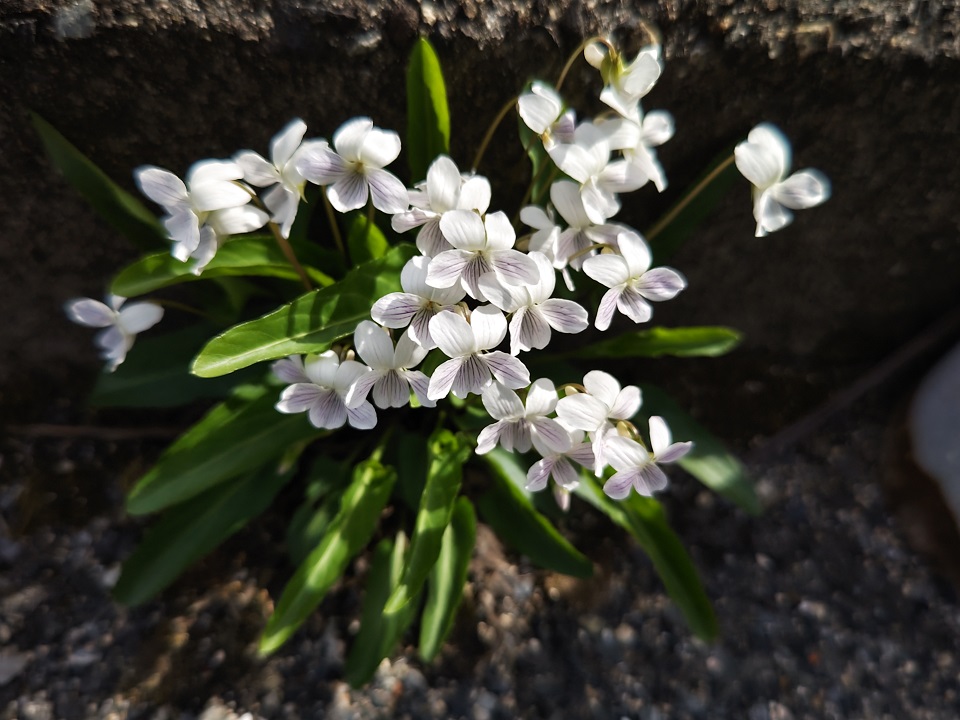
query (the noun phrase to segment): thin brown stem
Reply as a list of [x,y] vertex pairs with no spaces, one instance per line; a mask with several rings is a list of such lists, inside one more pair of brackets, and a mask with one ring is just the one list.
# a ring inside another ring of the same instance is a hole
[[654,225],[646,234],[647,240],[652,240],[664,230],[708,185],[728,167],[734,162],[734,155],[731,154],[712,171],[689,193],[675,206]]
[[158,305],[175,309],[209,319],[211,315],[191,306],[177,301],[166,299],[158,299],[152,299],[149,301]]
[[304,269],[299,262],[288,240],[282,234],[279,227],[273,221],[268,224],[278,245],[288,261],[294,269],[301,281],[307,291],[311,291],[314,289],[313,285]]
[[500,110],[488,129],[473,160],[472,169],[475,172],[478,167],[483,156],[495,132],[499,125],[507,115],[516,105],[517,101],[517,97],[512,97]]
[[587,46],[595,42],[600,42],[607,46],[611,52],[615,52],[615,49],[608,40],[599,36],[594,36],[582,42],[574,52],[570,55],[559,76],[555,88],[558,93],[564,81],[572,66],[577,59],[583,52]]
[[336,217],[334,213],[334,209],[327,196],[326,189],[321,186],[321,195],[323,199],[326,212],[335,243],[345,262],[348,262],[348,258],[339,227],[336,221]]
[[594,250],[606,248],[610,247],[609,245],[598,243],[599,244],[594,244],[580,250],[572,255],[567,259],[567,263],[568,263],[580,257],[581,257]]

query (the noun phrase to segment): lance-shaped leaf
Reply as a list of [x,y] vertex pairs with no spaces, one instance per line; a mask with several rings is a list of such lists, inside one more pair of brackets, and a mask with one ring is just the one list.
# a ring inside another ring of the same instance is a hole
[[590,577],[593,570],[591,561],[570,544],[548,520],[534,508],[531,500],[517,484],[519,471],[507,469],[511,466],[517,467],[515,462],[508,462],[509,454],[496,449],[482,457],[492,472],[493,480],[492,487],[479,498],[477,505],[484,519],[504,542],[528,557],[539,566],[576,577]]
[[683,357],[708,356],[719,356],[731,351],[740,343],[741,335],[737,331],[723,327],[708,327],[654,328],[630,332],[564,353],[563,356],[574,356],[580,358],[620,358],[672,356]]
[[277,389],[260,386],[243,386],[238,392],[214,408],[167,449],[154,467],[139,480],[127,497],[127,511],[135,515],[152,513],[186,500],[216,485],[281,456],[287,447],[320,434],[302,414],[282,415],[273,408],[277,398]]
[[474,549],[476,536],[476,520],[473,506],[467,498],[461,496],[456,502],[450,522],[443,535],[440,554],[429,576],[427,597],[421,620],[419,650],[421,657],[428,662],[435,658],[453,625],[455,616],[462,599],[470,560]]
[[370,309],[375,301],[386,294],[400,291],[400,273],[406,261],[417,253],[415,246],[404,244],[396,247],[382,257],[355,268],[341,280],[327,287],[308,293],[262,317],[233,327],[210,341],[195,360],[192,371],[202,377],[214,377],[230,373],[254,363],[299,354],[323,352],[334,342],[353,333],[360,321],[369,318]]
[[450,131],[450,122],[445,85],[439,61],[433,48],[425,38],[420,38],[414,45],[407,68],[407,136],[406,149],[413,181],[424,179],[429,165],[439,155],[449,153]]
[[287,529],[286,540],[288,552],[294,565],[299,565],[319,543],[339,509],[341,498],[351,477],[350,469],[353,463],[335,461],[328,457],[320,456],[314,463],[308,475],[309,480],[304,493],[304,501],[291,518]]
[[383,233],[375,223],[369,221],[367,216],[358,212],[351,223],[347,241],[350,257],[355,264],[367,262],[382,257],[389,249],[389,244]]
[[316,607],[336,581],[342,575],[351,559],[365,547],[375,530],[379,516],[388,499],[396,477],[394,469],[382,466],[378,460],[370,458],[356,467],[352,481],[341,501],[340,509],[320,543],[303,562],[285,588],[273,614],[268,621],[259,644],[260,655],[267,655],[279,648],[296,630]]
[[204,379],[190,375],[189,369],[195,355],[216,330],[212,325],[200,323],[158,336],[151,336],[138,340],[123,363],[112,373],[103,372],[98,378],[90,398],[91,404],[102,407],[172,407],[188,403],[200,398],[224,398],[238,382],[254,380],[255,371],[230,378]]
[[359,687],[371,679],[382,659],[388,656],[414,617],[417,603],[412,603],[399,613],[388,615],[383,612],[385,603],[393,590],[399,583],[403,573],[405,558],[408,553],[408,543],[405,534],[400,530],[394,542],[387,538],[380,542],[375,550],[365,586],[359,631],[348,656],[344,669],[345,678],[352,687]]
[[710,164],[704,172],[663,216],[650,228],[644,234],[650,245],[654,258],[654,265],[661,264],[674,254],[708,216],[726,193],[739,173],[735,167],[732,148]]
[[440,553],[442,536],[449,523],[454,504],[462,482],[462,466],[473,450],[462,438],[445,429],[440,429],[428,439],[430,463],[416,519],[409,558],[402,580],[394,590],[383,611],[389,615],[399,613],[420,591]]
[[266,509],[279,491],[292,477],[293,471],[280,472],[271,464],[257,471],[210,489],[165,514],[145,535],[139,546],[123,565],[122,572],[113,592],[118,601],[127,605],[137,605],[149,600],[176,579],[184,569],[209,553]]
[[55,129],[38,115],[31,113],[31,120],[50,158],[66,179],[87,201],[102,218],[142,249],[151,249],[168,244],[168,236],[155,216],[137,199],[119,187],[101,170]]
[[605,495],[594,478],[582,473],[581,483],[574,492],[606,514],[617,524],[629,531],[637,540],[650,558],[668,593],[680,609],[694,633],[706,641],[716,637],[718,630],[716,618],[710,601],[703,587],[696,569],[682,544],[667,522],[662,506],[656,500],[633,494],[625,501],[614,501]]
[[[114,279],[111,285],[111,292],[126,297],[134,297],[172,285],[180,283],[225,276],[260,276],[281,278],[299,282],[299,277],[273,238],[269,236],[237,237],[224,244],[199,276],[192,272],[193,262],[182,262],[166,252],[149,255],[122,270]],[[308,264],[303,264],[304,269],[313,282],[322,287],[334,283],[332,278]],[[318,262],[316,257],[308,259],[298,252],[300,263]]]
[[738,459],[728,451],[721,441],[691,417],[661,389],[654,386],[642,385],[643,401],[641,413],[647,417],[658,415],[666,420],[675,439],[682,441],[692,440],[694,444],[692,450],[677,463],[708,487],[738,505],[750,514],[758,515],[762,509],[753,484],[745,469]]

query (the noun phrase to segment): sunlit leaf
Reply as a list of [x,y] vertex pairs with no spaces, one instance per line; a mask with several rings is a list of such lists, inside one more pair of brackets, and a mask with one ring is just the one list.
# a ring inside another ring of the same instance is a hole
[[351,476],[351,468],[345,463],[335,461],[325,456],[320,456],[313,464],[309,472],[303,502],[291,518],[287,528],[286,539],[288,552],[294,565],[299,565],[319,543],[339,509],[341,497]]
[[425,38],[420,38],[414,45],[407,68],[407,135],[405,147],[411,172],[411,179],[416,182],[425,179],[429,164],[439,155],[449,153],[450,133],[450,121],[445,86],[439,61],[433,48]]
[[389,249],[389,244],[383,233],[376,224],[369,221],[366,215],[359,213],[352,219],[347,241],[350,257],[354,264],[364,263],[382,257]]

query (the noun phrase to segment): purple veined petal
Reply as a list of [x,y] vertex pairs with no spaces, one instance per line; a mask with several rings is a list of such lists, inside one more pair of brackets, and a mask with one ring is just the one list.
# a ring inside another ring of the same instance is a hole
[[183,262],[189,258],[191,253],[197,249],[200,241],[200,230],[198,217],[191,211],[187,210],[164,218],[163,223],[171,238],[176,243],[171,251],[172,255]]
[[454,247],[460,250],[473,251],[483,250],[486,246],[486,231],[483,220],[475,212],[467,210],[453,210],[443,213],[440,222],[440,229],[445,239]]
[[402,328],[409,324],[414,316],[422,310],[425,301],[419,296],[409,293],[394,292],[386,295],[375,302],[371,310],[371,317],[380,325],[391,328]]
[[741,174],[756,187],[765,190],[781,180],[789,170],[790,158],[789,144],[780,131],[770,124],[765,123],[755,127],[748,135],[747,140],[738,144],[734,152],[736,165]]
[[650,270],[643,274],[633,286],[643,297],[655,301],[663,301],[671,299],[686,287],[686,279],[674,269],[666,267],[658,267]]
[[367,366],[353,360],[344,360],[339,366],[336,371],[332,387],[342,397],[346,395],[352,385],[361,377],[374,371]]
[[336,429],[341,427],[347,422],[347,410],[341,397],[332,389],[321,389],[315,401],[309,409],[308,416],[311,424],[320,429]]
[[474,350],[487,350],[498,346],[503,340],[507,331],[507,322],[502,312],[493,306],[487,305],[478,308],[472,312],[470,324],[474,340]]
[[775,200],[771,191],[767,190],[757,197],[754,207],[754,216],[757,221],[756,237],[762,237],[769,233],[782,229],[791,223],[793,219],[793,213]]
[[[614,406],[621,391],[621,386],[615,377],[608,373],[598,370],[587,372],[583,379],[583,384],[590,396],[594,397],[603,403],[608,409]],[[594,428],[581,428],[585,430],[591,430]]]
[[651,463],[648,451],[638,443],[628,438],[621,437],[613,433],[608,437],[604,437],[604,461],[616,470],[621,472],[631,469],[638,469]]
[[497,274],[500,280],[507,284],[514,285],[537,285],[540,280],[540,272],[535,261],[525,254],[516,250],[509,249],[505,250],[497,250],[489,253],[489,265]]
[[805,169],[794,174],[782,182],[771,188],[774,198],[782,205],[791,209],[802,209],[811,207],[821,204],[829,198],[831,193],[831,185],[829,179],[819,171],[811,169]]
[[215,181],[192,186],[190,192],[191,203],[198,211],[205,212],[235,207],[248,203],[252,198],[246,189],[231,181]]
[[586,258],[583,262],[582,269],[587,276],[599,283],[609,288],[615,288],[625,283],[630,277],[629,270],[626,260],[618,255],[606,253]]
[[582,466],[588,469],[593,469],[595,465],[595,457],[593,451],[592,444],[588,442],[576,444],[566,455]]
[[524,417],[524,406],[516,392],[497,383],[493,383],[485,389],[482,395],[482,402],[489,415],[496,420],[507,420],[514,421]]
[[646,242],[638,233],[631,231],[622,231],[617,236],[617,245],[620,253],[626,263],[629,277],[638,277],[648,270],[652,262],[652,255]]
[[417,235],[416,241],[417,247],[424,256],[431,258],[436,256],[443,252],[452,250],[453,246],[445,239],[440,229],[440,216],[433,216],[423,226]]
[[527,417],[541,416],[545,416],[554,412],[558,401],[558,395],[553,381],[548,378],[541,378],[532,383],[527,393],[525,405],[526,409],[525,413]]
[[301,153],[295,163],[297,172],[307,180],[319,185],[331,185],[353,171],[339,154],[334,151],[324,141],[308,147]]
[[528,452],[531,448],[531,436],[529,424],[526,420],[519,420],[510,422],[505,424],[500,437],[500,443],[503,448],[509,452],[516,452],[523,453]]
[[348,172],[327,189],[327,196],[332,206],[337,210],[342,213],[361,208],[367,203],[368,195],[368,185],[363,175],[355,172]]
[[607,291],[603,296],[599,305],[595,321],[595,327],[601,331],[605,331],[609,328],[621,293],[620,289],[614,288]]
[[189,207],[189,199],[186,187],[182,180],[172,173],[159,167],[151,166],[141,166],[134,171],[134,178],[140,190],[147,198],[164,207],[168,212]]
[[368,366],[380,371],[385,371],[393,368],[395,351],[393,343],[385,331],[376,323],[369,321],[361,321],[353,333],[354,345],[358,354]]
[[500,439],[501,432],[507,423],[503,421],[498,421],[483,428],[478,435],[477,441],[476,454],[481,455],[486,454],[493,450],[497,445]]
[[583,231],[571,227],[563,231],[558,237],[556,254],[558,262],[554,264],[561,269],[568,264],[576,270],[581,269],[584,262],[590,257],[596,256],[596,250],[589,253],[582,253],[594,244],[588,235]]
[[164,308],[153,302],[146,301],[127,304],[120,309],[117,324],[125,333],[135,335],[152,327],[160,321],[164,313]]
[[488,272],[481,276],[478,281],[479,290],[488,301],[501,310],[507,313],[513,313],[529,302],[529,295],[525,286],[511,286],[500,282],[495,272]]
[[462,183],[462,177],[455,163],[447,155],[441,155],[436,158],[427,170],[426,185],[426,192],[429,199],[431,209],[438,214],[451,210],[456,209]]
[[612,217],[618,213],[621,205],[613,193],[598,186],[592,179],[581,187],[581,197],[586,214],[592,223],[597,225],[605,223],[607,219]]
[[539,311],[550,327],[562,333],[575,334],[581,332],[589,326],[589,318],[586,310],[576,302],[570,300],[551,298],[546,300],[539,305]]
[[663,470],[653,463],[652,463],[640,468],[633,482],[633,486],[640,495],[645,496],[651,496],[656,492],[660,491],[666,488],[668,484],[668,479]]
[[409,206],[407,191],[402,182],[390,172],[382,169],[367,167],[364,174],[369,185],[374,207],[387,214],[393,214],[405,211]]
[[307,129],[306,122],[296,117],[288,123],[281,131],[272,138],[270,145],[271,159],[276,167],[281,168],[292,158],[302,141]]
[[268,215],[257,207],[248,204],[237,207],[227,208],[210,212],[206,220],[206,225],[212,227],[218,236],[225,237],[230,235],[247,233],[262,228],[270,219]]
[[527,472],[527,481],[524,487],[526,491],[535,492],[543,490],[547,485],[549,478],[553,471],[554,466],[557,460],[552,458],[544,458],[536,462]]
[[496,380],[503,385],[511,389],[520,389],[526,387],[530,384],[530,378],[529,371],[523,363],[516,358],[501,351],[494,351],[483,355],[483,360]]
[[431,350],[437,346],[430,333],[429,328],[429,323],[436,313],[432,307],[424,307],[416,312],[412,318],[407,332],[412,340],[419,345],[425,350]]
[[456,378],[465,359],[461,357],[456,357],[441,364],[434,372],[430,379],[427,394],[428,399],[435,402],[444,398],[449,394]]
[[197,186],[222,183],[229,184],[235,180],[240,180],[243,176],[243,170],[232,160],[211,160],[199,161],[193,164],[186,175],[185,181],[192,197]]
[[466,210],[474,210],[482,214],[488,210],[491,200],[491,188],[488,178],[481,176],[470,176],[465,179],[460,189],[460,193],[457,203],[457,209]]
[[554,419],[543,417],[536,417],[529,421],[533,434],[539,438],[548,447],[552,449],[557,453],[561,453],[568,449],[570,445],[569,433]]
[[588,227],[593,224],[587,214],[581,198],[579,185],[568,180],[563,180],[552,183],[550,190],[551,201],[558,212],[570,227],[580,229]]
[[347,121],[339,127],[332,137],[332,141],[337,153],[345,160],[352,162],[359,160],[363,142],[368,133],[372,131],[374,127],[372,120],[366,117],[358,117]]
[[377,423],[377,417],[373,406],[368,402],[363,402],[359,406],[346,410],[347,418],[351,427],[361,430],[368,430],[374,428]]
[[435,213],[414,207],[407,211],[395,214],[391,217],[391,226],[394,231],[398,233],[404,233],[414,228],[419,227],[433,220],[439,221]]
[[631,489],[634,485],[635,479],[639,478],[640,473],[636,468],[615,473],[603,486],[603,492],[608,496],[616,500],[622,500],[628,497]]
[[484,252],[453,251],[455,252],[466,253],[469,257],[460,277],[460,284],[464,291],[473,298],[481,302],[488,301],[479,284],[480,278],[493,271]]
[[456,284],[463,275],[470,262],[474,259],[477,254],[462,250],[448,250],[430,259],[426,278],[426,282],[429,286],[437,288],[447,288]]
[[620,390],[616,396],[614,402],[610,404],[609,417],[618,420],[628,420],[634,416],[639,410],[642,404],[642,394],[639,388],[633,385],[629,385]]
[[373,371],[362,375],[351,385],[344,396],[344,402],[348,409],[356,407],[366,400],[368,395],[373,387],[378,381],[382,377],[383,373],[377,371]]
[[511,341],[511,355],[516,355],[521,351],[529,351],[533,349],[543,349],[549,344],[551,337],[550,327],[537,306],[522,308],[515,314],[510,323]]
[[555,482],[565,490],[572,491],[576,489],[580,484],[579,473],[570,461],[566,458],[561,456],[556,459],[554,465],[552,474]]
[[295,383],[284,389],[275,407],[279,412],[289,414],[307,411],[320,400],[322,393],[333,393],[312,383]]
[[357,159],[367,167],[382,168],[393,162],[399,155],[401,148],[401,142],[396,132],[374,127],[363,139]]
[[473,330],[466,320],[457,313],[449,312],[442,312],[435,315],[430,321],[429,326],[430,334],[433,340],[444,354],[451,358],[464,357],[472,354],[477,349]]
[[436,406],[436,402],[432,400],[428,397],[429,384],[430,380],[423,372],[412,370],[404,370],[400,373],[406,380],[414,392],[421,405],[425,407],[432,408]]
[[693,448],[693,441],[686,441],[672,444],[663,449],[661,453],[657,454],[655,459],[657,463],[668,464],[678,461],[688,454]]
[[481,394],[486,387],[492,383],[490,369],[484,360],[473,354],[463,358],[463,361],[453,383],[452,392],[456,397],[464,399],[470,394]]
[[375,405],[380,409],[397,408],[409,404],[410,396],[410,387],[396,370],[389,370],[379,378],[373,388],[372,394]]
[[640,293],[632,287],[627,286],[620,294],[617,300],[617,306],[621,313],[627,316],[636,323],[643,323],[649,321],[652,316],[652,309]]
[[416,367],[426,356],[428,351],[416,342],[408,329],[397,340],[392,362],[392,367],[396,369],[407,369]]
[[512,249],[516,241],[516,234],[509,220],[503,210],[486,214],[484,221],[484,225],[486,233],[486,243],[485,247],[487,250],[500,251]]
[[117,317],[117,313],[105,304],[99,301],[88,298],[69,300],[63,308],[71,321],[89,327],[107,327],[113,325]]
[[266,187],[281,182],[281,176],[276,167],[254,151],[242,151],[234,155],[234,160],[241,168],[243,172],[243,179],[252,185],[259,187]]
[[288,357],[278,360],[272,364],[271,369],[274,375],[282,381],[289,384],[300,383],[307,383],[311,382],[305,373],[302,356],[298,355]]
[[571,441],[569,432],[567,432],[567,440],[558,448],[546,442],[537,432],[531,434],[531,440],[534,447],[542,457],[553,457],[565,453],[570,450]]

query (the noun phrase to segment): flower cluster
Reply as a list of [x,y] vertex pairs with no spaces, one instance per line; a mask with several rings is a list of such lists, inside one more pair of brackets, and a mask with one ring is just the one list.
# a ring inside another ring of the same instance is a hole
[[[681,459],[692,443],[673,443],[663,418],[649,418],[649,450],[631,420],[641,409],[641,390],[597,369],[558,389],[550,378],[533,379],[522,354],[546,348],[556,333],[579,334],[591,325],[589,309],[574,300],[555,296],[558,273],[571,293],[579,272],[605,289],[591,324],[599,331],[609,330],[618,312],[637,325],[652,319],[652,303],[670,300],[687,286],[683,275],[669,267],[654,267],[649,245],[639,231],[612,220],[621,209],[621,195],[651,185],[662,193],[668,182],[655,150],[674,135],[673,118],[665,111],[645,112],[640,104],[664,71],[661,47],[651,44],[630,63],[607,41],[586,46],[585,60],[600,71],[604,86],[599,99],[611,109],[598,118],[579,121],[555,89],[537,81],[516,100],[519,116],[538,139],[560,178],[548,186],[548,202],[521,207],[518,218],[531,230],[520,237],[504,210],[491,209],[492,191],[487,178],[462,170],[445,154],[431,162],[424,181],[409,189],[386,168],[400,155],[400,137],[363,117],[347,121],[327,140],[306,139],[306,124],[297,118],[272,139],[269,160],[248,149],[227,160],[205,160],[194,165],[183,180],[161,167],[139,167],[134,176],[143,193],[163,208],[173,254],[199,275],[229,237],[270,225],[280,243],[289,237],[307,183],[319,185],[331,207],[342,213],[370,206],[390,216],[395,233],[415,232],[419,255],[408,261],[400,276],[401,291],[380,296],[353,332],[353,351],[332,349],[315,356],[285,358],[274,363],[274,374],[288,384],[275,408],[282,413],[306,413],[315,427],[371,429],[377,425],[377,411],[406,406],[414,394],[418,406],[431,407],[450,395],[463,399],[477,395],[493,421],[479,433],[477,454],[498,447],[522,453],[534,450],[541,458],[529,468],[527,490],[543,490],[551,478],[558,502],[565,508],[578,481],[578,464],[601,476],[612,467],[603,491],[620,500],[633,490],[647,496],[667,486],[661,465]],[[807,169],[788,177],[790,147],[772,126],[760,125],[736,149],[736,166],[754,184],[757,236],[780,229],[791,221],[790,210],[819,204],[829,195],[829,184],[821,174]],[[98,340],[113,368],[122,361],[136,334],[158,321],[160,313],[146,302],[123,309],[80,299],[69,306],[71,317],[84,324],[108,328]],[[431,350],[444,356],[430,376],[417,369]]]

